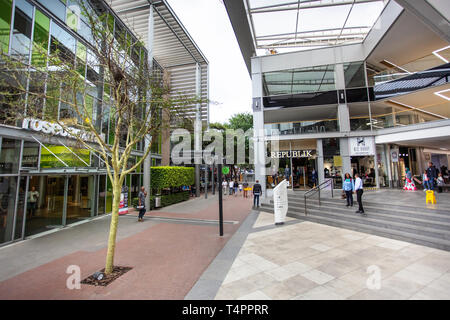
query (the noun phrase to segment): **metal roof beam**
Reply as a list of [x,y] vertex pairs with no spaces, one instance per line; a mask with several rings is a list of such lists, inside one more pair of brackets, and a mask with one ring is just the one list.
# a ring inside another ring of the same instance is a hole
[[[333,7],[337,6],[350,5],[353,3],[353,0],[344,0],[341,2],[324,2],[321,0],[310,0],[306,1],[300,1],[300,8],[298,8],[298,2],[291,2],[284,4],[280,4],[276,5],[259,7],[255,8],[250,8],[249,11],[250,14],[263,13],[285,11],[289,11],[307,9],[329,7]],[[384,0],[355,0],[355,4],[367,3],[374,2],[381,2]],[[307,5],[301,5],[305,3]]]

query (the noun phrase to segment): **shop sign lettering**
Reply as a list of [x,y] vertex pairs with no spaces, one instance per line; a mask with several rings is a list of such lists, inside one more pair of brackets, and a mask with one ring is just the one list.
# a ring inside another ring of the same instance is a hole
[[95,134],[71,127],[67,128],[67,131],[60,125],[56,123],[52,123],[47,121],[29,118],[24,119],[22,124],[22,128],[44,133],[47,134],[73,138],[78,137],[85,141],[96,142]]
[[271,152],[271,158],[309,158],[313,156],[315,152],[315,150],[295,150],[291,151],[285,151]]

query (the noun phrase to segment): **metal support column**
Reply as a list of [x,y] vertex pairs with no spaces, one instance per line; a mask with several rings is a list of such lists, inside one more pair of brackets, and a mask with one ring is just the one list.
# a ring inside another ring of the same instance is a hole
[[[194,134],[195,143],[194,146],[194,153],[195,173],[196,197],[200,197],[200,166],[202,162],[201,153],[201,137],[202,133],[201,110],[201,104],[197,102],[196,107],[196,112]],[[198,100],[201,96],[201,69],[199,64],[197,62],[195,73],[195,79],[196,97]]]
[[66,175],[64,178],[65,179],[64,188],[64,196],[63,205],[62,224],[64,226],[66,226],[67,214],[68,195],[68,190],[69,176]]
[[[147,46],[148,56],[148,64],[150,69],[152,69],[153,63],[153,50],[154,28],[154,21],[153,14],[154,10],[153,5],[150,5],[149,11],[148,24],[148,42]],[[143,170],[143,184],[144,188],[148,191],[149,196],[145,198],[145,207],[150,210],[151,183],[151,155],[149,154],[144,161]],[[151,139],[150,135],[147,135],[144,140],[144,145],[146,151],[149,148],[151,148]],[[151,92],[147,93],[151,95]],[[149,106],[146,107],[149,108]]]

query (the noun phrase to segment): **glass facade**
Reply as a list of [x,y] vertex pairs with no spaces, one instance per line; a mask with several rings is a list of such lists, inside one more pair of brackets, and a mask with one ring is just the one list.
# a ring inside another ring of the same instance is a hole
[[[81,92],[76,96],[77,102],[86,102],[91,119],[106,138],[112,143],[115,137],[114,124],[111,120],[115,115],[109,86],[102,77],[103,73],[101,67],[94,54],[92,36],[86,16],[82,14],[75,1],[67,0],[37,0],[33,2],[25,0],[0,0],[0,50],[21,61],[25,66],[17,76],[30,93],[46,93],[47,97],[43,99],[35,98],[33,94],[23,95],[24,111],[28,116],[45,120],[57,117],[69,124],[76,124],[80,121],[69,105],[59,101],[59,97],[66,94],[65,83],[50,80],[47,72],[58,72],[58,66],[47,61],[47,53],[57,53],[60,59],[73,65],[80,75],[86,86],[85,92]],[[111,212],[112,196],[112,189],[102,161],[85,149],[34,141],[30,138],[24,140],[14,139],[10,137],[0,137],[0,245],[89,218]],[[126,179],[130,198],[136,197],[143,180],[143,168],[139,168]],[[123,43],[138,42],[127,29],[110,14],[110,24]],[[7,98],[0,97],[0,120],[2,124],[21,126],[18,122],[9,118]],[[145,63],[146,52],[142,45],[136,47],[132,55],[132,62],[128,62],[128,68],[138,67],[140,63]],[[136,163],[138,157],[133,155],[129,165]],[[140,142],[137,151],[143,151],[144,145]],[[160,146],[152,152],[161,153]],[[133,154],[142,155],[138,152]]]

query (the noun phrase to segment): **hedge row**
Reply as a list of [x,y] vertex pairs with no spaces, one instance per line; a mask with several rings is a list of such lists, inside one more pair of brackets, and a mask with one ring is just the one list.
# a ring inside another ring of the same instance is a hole
[[188,186],[194,184],[194,167],[162,166],[156,167],[151,167],[151,185],[153,189],[160,189],[174,187]]
[[[184,201],[189,200],[189,191],[184,191],[172,194],[164,195],[161,196],[161,207],[165,207],[170,205]],[[151,196],[150,199],[150,209],[154,209],[155,207],[155,196]],[[133,198],[132,203],[134,208],[135,207],[136,208],[138,204],[138,198]]]

